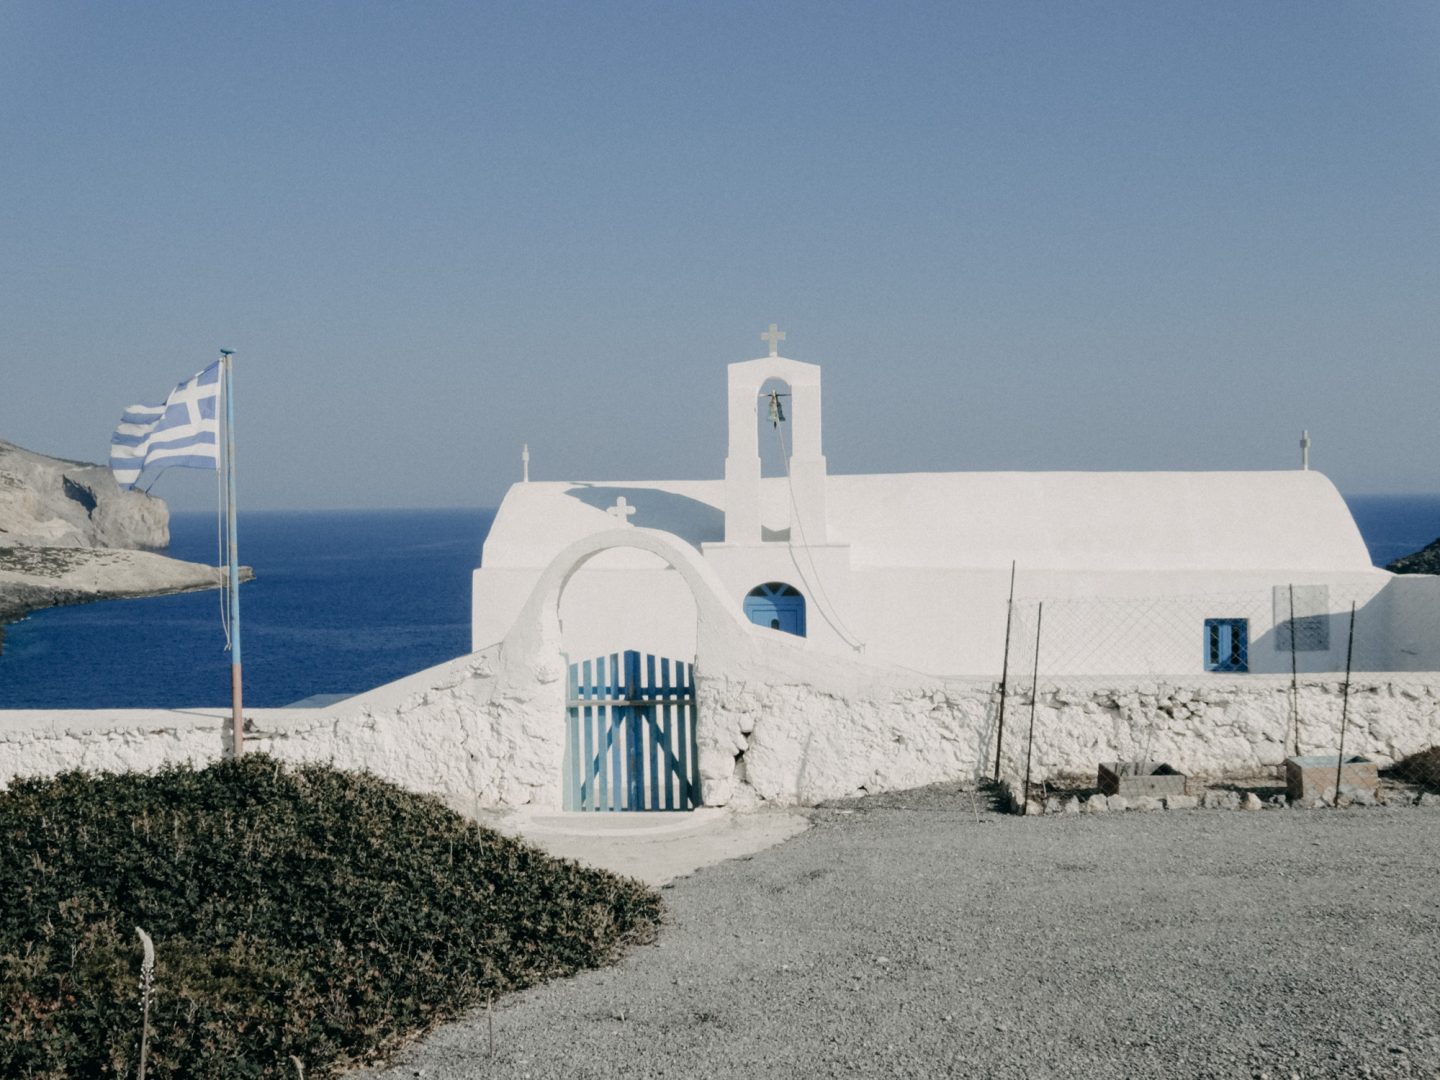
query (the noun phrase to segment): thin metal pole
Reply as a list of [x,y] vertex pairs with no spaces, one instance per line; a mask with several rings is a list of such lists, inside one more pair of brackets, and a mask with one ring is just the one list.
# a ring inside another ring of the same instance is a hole
[[1346,672],[1342,696],[1342,719],[1337,763],[1334,805],[1338,806],[1344,757],[1344,747],[1348,713],[1348,700],[1351,678],[1356,602],[1352,600],[1347,648]]
[[1008,663],[1011,635],[1016,567],[1016,563],[1013,559],[1011,572],[1003,657],[996,748],[993,779],[998,782],[1000,776],[1001,758],[1004,730],[1006,701],[1008,689]]
[[1290,628],[1290,649],[1292,665],[1291,710],[1291,720],[1294,738],[1294,752],[1297,757],[1300,753],[1299,738],[1298,703],[1298,680],[1296,655],[1297,649],[1296,637],[1297,633],[1294,610],[1294,588],[1292,583],[1289,588]]
[[1027,744],[1025,776],[1022,799],[1028,804],[1031,778],[1031,762],[1033,747],[1033,735],[1038,693],[1038,666],[1043,615],[1043,600],[1038,606],[1034,666],[1032,677],[1032,696]]
[[237,761],[243,754],[244,728],[242,695],[242,666],[238,544],[236,513],[236,475],[234,429],[233,367],[232,350],[221,349],[225,380],[225,456],[227,499],[227,540],[229,557],[228,578],[229,604],[231,628],[232,750],[233,756]]

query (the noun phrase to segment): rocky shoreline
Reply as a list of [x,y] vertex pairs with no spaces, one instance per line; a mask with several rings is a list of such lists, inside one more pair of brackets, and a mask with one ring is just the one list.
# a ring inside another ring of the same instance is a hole
[[[37,609],[113,599],[135,598],[215,588],[223,585],[226,575],[215,567],[177,560],[151,552],[17,546],[0,548],[0,645],[3,645],[3,624],[18,621]],[[249,580],[252,576],[245,567],[240,580]]]
[[1421,550],[1393,561],[1384,568],[1397,574],[1440,574],[1440,540],[1439,538]]

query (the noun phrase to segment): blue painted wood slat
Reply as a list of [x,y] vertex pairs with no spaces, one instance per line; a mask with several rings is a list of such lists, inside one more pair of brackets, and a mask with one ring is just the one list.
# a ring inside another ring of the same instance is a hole
[[673,718],[672,705],[668,691],[671,685],[671,662],[667,657],[661,660],[662,684],[667,692],[664,697],[662,706],[664,725],[661,732],[660,749],[664,763],[664,805],[666,810],[673,810],[675,806],[674,778],[675,760],[672,746]]

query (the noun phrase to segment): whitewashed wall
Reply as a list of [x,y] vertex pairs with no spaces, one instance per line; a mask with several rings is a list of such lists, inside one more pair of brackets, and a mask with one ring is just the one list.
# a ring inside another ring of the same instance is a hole
[[[1251,672],[1289,673],[1290,652],[1276,648],[1273,592],[1288,585],[1326,585],[1331,599],[1329,650],[1297,656],[1301,672],[1343,670],[1346,644],[1345,625],[1352,598],[1360,606],[1355,663],[1357,670],[1440,670],[1440,579],[1371,573],[1319,575],[1245,572],[1181,574],[1022,572],[1017,581],[1017,618],[1011,658],[1030,656],[1036,601],[1046,600],[1045,671],[1055,675],[1202,673],[1205,618],[1238,616],[1249,619]],[[840,628],[864,643],[866,659],[930,673],[982,677],[999,673],[1004,651],[1010,571],[921,568],[848,568],[835,547],[818,553],[818,576],[803,556],[798,567],[784,545],[773,545],[761,562],[747,549],[708,548],[704,555],[737,613],[748,590],[767,581],[787,582],[805,595],[809,643],[836,656],[853,654]],[[696,612],[690,591],[677,573],[659,566],[598,565],[577,572],[563,594],[561,620],[573,656],[589,656],[631,647],[677,657],[694,656]],[[475,636],[481,648],[503,636],[495,627],[512,625],[536,583],[537,574],[496,570],[476,596],[491,607]],[[816,595],[815,578],[825,582],[824,596]]]
[[[899,789],[993,774],[999,709],[994,683],[877,684],[857,695],[798,678],[788,681],[701,677],[701,776],[707,803],[748,805],[760,801],[807,804],[835,797]],[[1195,776],[1217,776],[1279,765],[1292,752],[1289,678],[1274,676],[1198,677],[1192,684],[1090,681],[1041,687],[1035,710],[1032,778],[1094,777],[1100,762],[1150,757]],[[1440,674],[1429,682],[1401,681],[1381,672],[1353,677],[1344,749],[1386,763],[1440,742]],[[1299,691],[1300,749],[1308,754],[1337,752],[1342,706],[1340,682],[1306,677]],[[1001,775],[1017,779],[1024,774],[1030,707],[1028,690],[1008,696]]]
[[1385,590],[1388,600],[1389,630],[1387,669],[1409,671],[1440,671],[1440,576],[1422,575],[1396,576]]
[[[809,804],[830,798],[991,774],[999,706],[994,683],[917,680],[809,665],[792,657],[757,671],[701,674],[699,735],[703,796],[708,805]],[[564,717],[560,681],[535,685],[532,696],[499,690],[493,650],[423,672],[425,686],[396,684],[329,710],[254,710],[247,747],[291,761],[326,762],[373,772],[408,789],[436,793],[458,808],[534,806],[559,809]],[[1033,777],[1092,776],[1100,762],[1148,755],[1197,776],[1280,764],[1289,752],[1289,679],[1271,676],[1201,678],[1189,686],[1139,682],[1042,686],[1035,718]],[[128,771],[219,760],[228,741],[224,710],[0,713],[0,785],[20,776],[46,776],[70,769]],[[1352,683],[1346,749],[1384,762],[1440,742],[1440,681],[1398,681],[1385,674],[1358,674]],[[1301,749],[1307,753],[1336,752],[1341,708],[1340,683],[1307,677],[1300,689]],[[1006,776],[1023,775],[1029,696],[1023,690],[1008,698],[1002,765]]]
[[[481,806],[558,805],[563,729],[564,683],[552,673],[505,665],[499,646],[438,666],[324,709],[248,709],[247,749],[296,762],[326,762],[345,768],[366,770],[409,789],[438,794],[461,810]],[[0,711],[0,786],[18,777],[49,776],[71,769],[122,771],[153,770],[168,764],[202,765],[222,758],[230,744],[228,710]]]

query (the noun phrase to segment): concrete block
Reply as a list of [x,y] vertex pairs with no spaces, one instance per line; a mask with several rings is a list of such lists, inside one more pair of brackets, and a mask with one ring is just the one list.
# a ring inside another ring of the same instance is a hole
[[1198,806],[1199,801],[1195,796],[1179,795],[1167,795],[1162,799],[1166,810],[1173,810],[1192,809]]
[[1105,795],[1142,796],[1162,797],[1168,795],[1184,795],[1186,776],[1167,764],[1148,761],[1103,762],[1098,769],[1098,786]]
[[[1308,800],[1313,796],[1327,794],[1334,800],[1338,759],[1335,755],[1308,755],[1287,758],[1285,762],[1288,797],[1293,801]],[[1352,794],[1358,790],[1367,790],[1373,793],[1378,787],[1377,765],[1373,760],[1357,755],[1347,755],[1339,770],[1340,794]]]

